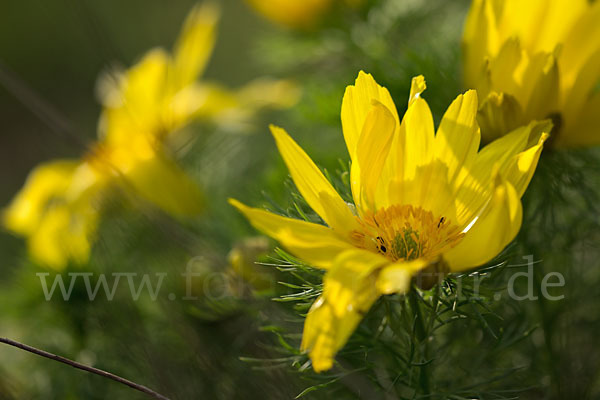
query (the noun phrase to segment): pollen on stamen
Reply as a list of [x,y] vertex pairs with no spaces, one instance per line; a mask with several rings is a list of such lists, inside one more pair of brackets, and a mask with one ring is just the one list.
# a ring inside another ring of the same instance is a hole
[[358,247],[364,248],[381,254],[395,261],[400,260],[412,260],[424,257],[434,257],[457,244],[464,235],[443,216],[439,217],[434,217],[433,213],[422,208],[409,205],[400,206],[396,205],[384,209],[380,209],[376,213],[366,212],[358,219],[362,229],[353,232],[351,236],[354,244]]

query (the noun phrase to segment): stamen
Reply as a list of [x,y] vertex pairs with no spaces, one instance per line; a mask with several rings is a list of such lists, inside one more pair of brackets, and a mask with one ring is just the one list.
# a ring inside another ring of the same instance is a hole
[[421,208],[408,205],[403,206],[392,206],[385,209],[381,209],[375,213],[369,212],[364,213],[362,218],[357,218],[362,228],[361,232],[357,231],[352,232],[351,238],[356,246],[377,252],[395,261],[402,260],[412,260],[424,257],[433,258],[457,244],[464,235],[443,216],[436,219],[432,213]]

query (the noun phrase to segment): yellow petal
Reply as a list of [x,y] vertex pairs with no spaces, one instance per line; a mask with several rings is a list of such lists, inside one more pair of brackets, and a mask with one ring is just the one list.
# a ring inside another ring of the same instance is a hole
[[597,53],[600,49],[600,25],[598,22],[600,19],[600,3],[595,2],[588,6],[586,11],[582,13],[581,17],[577,19],[569,33],[565,36],[560,54],[561,85],[565,90],[573,85],[585,63]]
[[[271,126],[271,131],[276,141],[278,149],[288,168],[293,180],[301,194],[314,211],[332,228],[340,235],[345,236],[357,228],[357,223],[350,209],[306,153],[298,145],[284,130],[278,127]],[[322,203],[327,201],[327,207]]]
[[543,51],[547,52],[551,52],[555,50],[558,43],[563,43],[568,33],[579,20],[589,9],[589,2],[586,0],[555,0],[549,1],[543,0],[538,7],[545,12],[541,23],[533,27],[535,42],[532,49],[533,52]]
[[316,267],[329,268],[339,254],[352,247],[349,243],[342,241],[329,227],[284,217],[262,210],[245,206],[236,200],[230,199],[230,203],[246,216],[246,217],[255,228],[278,241],[286,249],[299,258]]
[[270,20],[284,27],[300,29],[308,29],[315,26],[323,15],[332,5],[332,0],[304,0],[300,1],[280,0],[247,0],[257,11]]
[[216,26],[218,22],[220,12],[217,3],[209,1],[194,7],[190,12],[185,22],[175,47],[174,52],[173,61],[175,85],[176,90],[184,87],[195,81],[203,72],[210,57],[213,50],[216,37]]
[[221,121],[225,121],[236,110],[240,108],[240,102],[235,93],[218,84],[196,83],[188,86],[177,93],[172,99],[170,104],[172,121],[174,126],[182,126],[189,122],[192,118]]
[[[334,261],[333,265],[326,274],[323,280],[324,285],[323,294],[323,298],[332,308],[335,317],[341,318],[346,312],[351,310],[358,306],[356,302],[360,300],[361,290],[368,279],[375,280],[368,277],[377,269],[390,263],[388,259],[376,253],[361,249],[352,249],[339,254]],[[369,292],[375,288],[368,288]]]
[[432,115],[428,105],[425,100],[418,97],[408,109],[403,118],[400,128],[400,134],[401,140],[404,144],[404,180],[410,180],[414,179],[417,169],[421,166],[428,164],[432,158],[432,152],[434,137],[434,127]]
[[[590,129],[580,122],[583,115],[590,110],[595,110],[589,106],[594,102],[593,98],[597,95],[597,86],[600,81],[600,47],[597,52],[590,57],[581,67],[578,72],[576,78],[571,86],[562,85],[565,92],[562,102],[561,117],[565,128],[571,125],[579,125],[578,129],[574,130],[566,130],[559,136],[573,136],[580,137],[580,128],[586,131]],[[561,138],[566,142],[572,141],[570,137]],[[597,129],[598,125],[593,123],[592,129]],[[600,134],[596,133],[591,135],[597,138]],[[560,146],[558,139],[555,145]],[[592,111],[592,113],[597,114],[597,112]],[[591,140],[589,143],[594,144]],[[573,142],[577,142],[576,138]]]
[[522,218],[522,208],[519,195],[512,185],[497,174],[492,196],[485,209],[465,235],[459,244],[443,255],[452,271],[461,271],[484,264],[499,254],[516,235],[520,229]]
[[463,166],[469,168],[477,153],[480,142],[480,136],[479,127],[476,120],[478,105],[477,93],[473,90],[469,90],[463,95],[459,95],[452,103],[444,115],[441,122],[436,135],[434,145],[435,157],[447,166],[448,181],[453,182]]
[[545,139],[552,126],[551,122],[547,120],[542,122],[534,121],[527,126],[521,127],[486,146],[478,153],[471,168],[465,171],[465,175],[454,197],[457,216],[457,222],[459,226],[464,227],[471,223],[474,217],[478,215],[489,199],[494,168],[505,177],[515,187],[519,196],[523,194],[537,164],[537,158],[532,158],[529,171],[524,169],[521,173],[516,173],[525,166],[521,160],[521,167],[516,167],[520,159],[517,155],[527,149],[540,145]]
[[521,177],[517,179],[518,174],[508,174],[509,170],[519,163],[520,152],[521,153],[529,149],[535,148],[534,153],[541,149],[541,147],[552,129],[552,124],[550,120],[543,121],[533,121],[528,125],[519,128],[499,139],[484,147],[478,155],[473,167],[473,171],[482,177],[486,170],[490,177],[494,165],[497,165],[500,173],[515,187],[520,196],[522,196],[529,182],[537,164],[537,159],[530,164],[531,171],[525,172],[530,178],[523,180]]
[[376,285],[378,290],[381,294],[406,293],[410,288],[410,283],[412,278],[415,273],[427,267],[428,261],[424,259],[418,259],[406,262],[395,263],[383,268],[378,275]]
[[64,269],[71,262],[82,264],[88,261],[91,250],[91,243],[97,227],[98,215],[97,211],[89,201],[74,203],[61,203],[51,206],[44,215],[34,233],[28,239],[28,250],[33,260],[43,265],[59,271]]
[[167,80],[170,61],[169,56],[161,49],[155,49],[148,52],[136,65],[131,68],[120,78],[112,89],[106,89],[103,100],[105,109],[101,118],[100,137],[109,143],[117,145],[128,141],[131,134],[143,132],[150,135],[156,135],[163,130],[165,99],[167,87]]
[[421,93],[426,89],[426,83],[423,75],[418,75],[420,76],[413,77],[411,82],[411,86],[408,104],[409,108],[416,99],[420,97]]
[[356,149],[367,115],[370,111],[372,106],[372,101],[376,100],[385,106],[392,114],[397,122],[399,120],[396,108],[389,92],[386,88],[378,85],[371,74],[360,71],[354,86],[348,86],[345,92],[342,105],[341,117],[344,137],[351,159],[355,160]]
[[490,142],[494,139],[501,137],[517,128],[524,119],[521,107],[515,97],[505,93],[491,92],[488,96],[482,103],[478,111],[477,121],[481,129],[481,136],[485,142]]
[[537,166],[538,161],[542,151],[544,143],[549,136],[547,132],[542,132],[537,144],[520,153],[515,156],[502,172],[506,176],[506,180],[512,184],[516,191],[519,197],[522,197],[532,178]]
[[283,80],[263,78],[259,78],[245,85],[237,92],[237,96],[243,106],[253,110],[257,110],[265,107],[284,108],[289,108],[297,103],[301,95],[301,88],[295,83],[289,80]]
[[334,307],[323,295],[312,306],[305,320],[301,349],[308,350],[315,371],[319,372],[330,369],[333,365],[334,356],[346,343],[364,315],[378,298],[379,294],[376,289],[374,276],[370,275],[356,286],[356,292],[354,293],[352,307],[345,308],[341,314],[336,314]]
[[37,167],[30,173],[24,186],[3,213],[3,223],[7,229],[19,234],[26,235],[31,234],[35,232],[49,204],[53,198],[64,196],[71,182],[71,178],[79,165],[79,161],[60,160],[43,164]]
[[520,104],[525,104],[527,99],[523,89],[524,73],[528,66],[529,56],[522,48],[518,37],[511,37],[503,43],[497,56],[493,58],[489,61],[489,73],[492,86],[503,93],[507,93],[517,98]]
[[495,55],[500,46],[500,40],[497,25],[499,11],[493,5],[494,1],[484,0],[474,0],[467,16],[463,36],[463,72],[464,82],[466,87],[481,90],[480,83],[483,79],[485,72],[485,61],[488,56]]
[[549,2],[546,0],[530,0],[526,2],[515,0],[506,0],[502,2],[502,18],[499,24],[499,29],[504,39],[512,36],[518,37],[526,49],[533,51],[536,42],[541,29],[539,28],[545,23],[544,18]]
[[558,109],[559,105],[559,77],[558,64],[553,54],[538,54],[531,57],[528,67],[524,75],[524,86],[522,90],[525,94],[523,105],[525,121],[530,121],[534,119],[546,118],[550,114]]
[[122,173],[127,183],[140,196],[166,212],[176,217],[192,216],[200,213],[204,205],[204,200],[198,185],[174,161],[159,153],[153,157],[136,161],[129,171]]
[[[380,181],[382,171],[386,162],[396,127],[396,121],[391,112],[382,104],[374,100],[374,104],[366,118],[361,135],[359,139],[356,154],[356,158],[352,165],[353,169],[359,168],[360,174],[360,186],[353,178],[352,187],[354,198],[360,198],[361,200],[357,206],[362,208],[367,207],[374,211],[377,207],[375,196],[377,187]],[[352,178],[356,177],[357,173],[353,171]],[[358,190],[358,194],[353,192]]]

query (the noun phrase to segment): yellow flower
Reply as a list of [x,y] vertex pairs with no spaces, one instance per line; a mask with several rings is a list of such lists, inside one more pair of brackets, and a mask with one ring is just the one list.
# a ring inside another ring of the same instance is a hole
[[[296,29],[308,29],[313,28],[332,7],[336,0],[246,0],[250,5],[263,16],[273,22],[285,27]],[[357,6],[364,0],[345,0],[344,2],[351,6]]]
[[584,0],[474,0],[466,21],[463,40],[464,56],[464,81],[467,87],[476,89],[482,100],[478,118],[484,139],[491,140],[535,119],[551,118],[554,122],[552,145],[558,147],[573,147],[600,144],[600,93],[597,89],[600,78],[600,3]]
[[3,213],[3,224],[10,230],[27,238],[30,256],[36,261],[56,269],[63,269],[69,262],[84,263],[88,260],[99,219],[100,203],[112,188],[119,186],[122,192],[148,202],[177,217],[196,215],[202,210],[203,198],[197,185],[176,162],[169,150],[169,138],[181,128],[196,119],[210,119],[219,123],[247,120],[254,112],[263,107],[284,107],[292,105],[298,98],[298,89],[289,82],[264,79],[253,82],[236,92],[232,92],[215,83],[203,83],[195,81],[203,71],[213,50],[219,13],[216,3],[208,3],[193,8],[187,19],[172,56],[161,49],[152,50],[134,67],[113,81],[107,75],[100,83],[99,88],[104,106],[99,126],[100,139],[81,160],[51,162],[40,166],[31,173],[26,184]]
[[478,105],[476,92],[472,90],[458,97],[447,110],[435,135],[432,115],[426,102],[420,95],[426,86],[422,76],[413,79],[408,109],[401,122],[389,92],[377,84],[371,75],[360,72],[354,86],[347,87],[342,106],[342,123],[344,136],[351,159],[351,188],[354,204],[347,204],[308,156],[282,128],[271,127],[278,148],[299,191],[310,206],[325,222],[326,226],[280,216],[230,200],[250,221],[254,227],[277,240],[292,254],[315,266],[326,270],[323,294],[312,306],[305,323],[302,348],[308,350],[316,372],[332,368],[334,355],[345,343],[366,311],[383,294],[404,293],[409,289],[412,276],[425,268],[434,266],[451,271],[460,271],[481,265],[492,259],[515,237],[521,225],[522,211],[520,199],[529,183],[551,126],[549,121],[530,123],[495,141],[478,152],[480,137],[476,116]]
[[207,2],[194,8],[187,18],[172,54],[161,48],[152,49],[135,65],[127,71],[106,75],[99,81],[99,92],[104,108],[100,126],[101,137],[108,143],[119,143],[130,140],[132,132],[142,133],[154,139],[163,140],[194,120],[203,119],[224,123],[254,114],[261,107],[289,107],[297,101],[299,92],[296,86],[285,80],[261,79],[251,83],[237,91],[230,91],[218,83],[198,81],[205,69],[213,50],[216,38],[216,28],[219,18],[219,9],[215,3]]

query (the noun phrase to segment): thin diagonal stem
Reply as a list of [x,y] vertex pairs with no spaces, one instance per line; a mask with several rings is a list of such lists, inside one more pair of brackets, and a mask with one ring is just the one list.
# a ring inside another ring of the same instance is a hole
[[15,347],[42,357],[57,361],[75,368],[101,376],[112,380],[144,393],[156,399],[165,400],[170,400],[170,399],[142,385],[133,382],[108,372],[96,368],[90,367],[66,358],[56,355],[16,341],[0,337],[0,343]]

